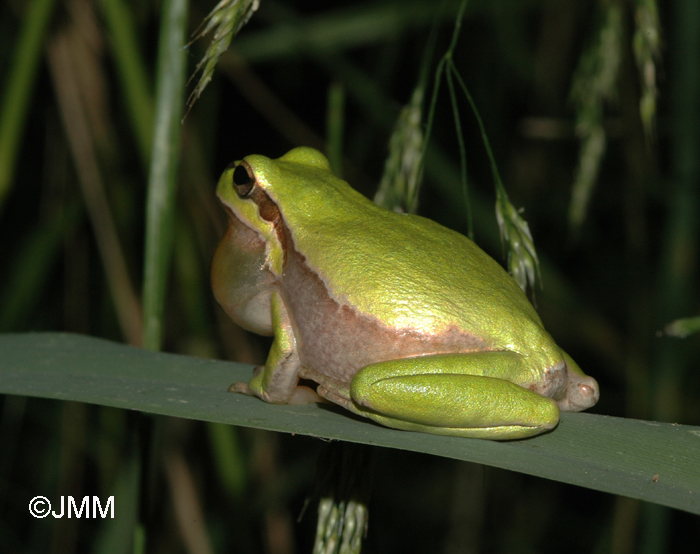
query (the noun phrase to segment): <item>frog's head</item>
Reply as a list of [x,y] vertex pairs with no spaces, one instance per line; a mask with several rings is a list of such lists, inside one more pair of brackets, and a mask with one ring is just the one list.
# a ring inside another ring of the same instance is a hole
[[276,160],[259,155],[251,155],[229,165],[220,178],[217,188],[217,195],[229,214],[260,234],[267,245],[267,256],[272,272],[280,274],[287,242],[290,238],[283,222],[284,208],[301,207],[309,213],[317,213],[326,207],[323,188],[317,185],[322,182],[337,180],[332,175],[328,161],[319,151],[308,147],[298,147]]

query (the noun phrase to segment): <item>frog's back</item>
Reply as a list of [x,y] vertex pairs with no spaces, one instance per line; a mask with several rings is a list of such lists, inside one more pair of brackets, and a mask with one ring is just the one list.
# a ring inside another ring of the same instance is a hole
[[[294,203],[295,211],[283,210],[283,217],[289,220],[294,245],[306,259],[306,263],[324,282],[330,294],[341,304],[350,306],[362,313],[377,317],[392,329],[406,329],[432,335],[460,330],[481,337],[491,334],[495,347],[515,347],[512,329],[517,328],[519,337],[527,342],[529,334],[539,335],[544,332],[536,312],[512,278],[491,258],[466,237],[423,217],[392,212],[378,207],[341,181],[333,179],[323,191],[330,205],[344,207],[327,215],[315,213],[311,218],[302,201]],[[308,207],[318,205],[314,199]],[[308,193],[319,194],[312,188]]]

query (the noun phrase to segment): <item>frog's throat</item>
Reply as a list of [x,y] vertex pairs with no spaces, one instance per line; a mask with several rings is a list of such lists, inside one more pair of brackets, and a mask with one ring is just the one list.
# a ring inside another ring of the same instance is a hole
[[287,258],[287,252],[291,242],[290,234],[284,222],[278,206],[261,187],[256,186],[248,199],[257,207],[258,220],[245,217],[245,210],[238,211],[237,206],[224,203],[231,217],[235,218],[248,227],[260,234],[265,244],[266,265],[275,276],[280,277]]

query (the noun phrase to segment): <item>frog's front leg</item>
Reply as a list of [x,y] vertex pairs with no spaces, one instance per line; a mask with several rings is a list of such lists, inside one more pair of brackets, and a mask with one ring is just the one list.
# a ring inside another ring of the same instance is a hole
[[290,318],[279,292],[275,291],[272,295],[270,304],[272,325],[274,334],[273,343],[264,366],[256,367],[253,376],[249,382],[237,382],[229,388],[229,392],[236,392],[258,397],[267,402],[275,404],[298,404],[316,402],[321,400],[310,387],[298,386],[300,362]]
[[555,427],[559,419],[559,409],[555,401],[511,382],[491,375],[515,375],[521,372],[522,361],[519,355],[509,352],[480,352],[474,353],[424,356],[376,363],[361,369],[354,377],[350,388],[353,410],[384,425],[400,429],[466,437],[504,440],[528,437]]

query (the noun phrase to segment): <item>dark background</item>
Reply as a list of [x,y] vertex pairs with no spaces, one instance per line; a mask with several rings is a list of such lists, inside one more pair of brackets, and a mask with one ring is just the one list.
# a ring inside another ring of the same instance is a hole
[[[696,335],[681,341],[658,334],[670,320],[699,315],[698,270],[700,143],[700,5],[693,0],[660,3],[660,56],[654,60],[658,96],[653,131],[645,135],[638,108],[642,86],[632,47],[639,1],[474,1],[468,4],[454,60],[479,109],[510,199],[528,221],[542,265],[543,284],[534,293],[545,326],[588,374],[599,380],[602,394],[594,413],[700,425],[700,343]],[[301,143],[324,148],[328,86],[337,82],[345,88],[344,176],[370,198],[382,174],[391,128],[417,82],[437,2],[309,2],[264,0],[183,125],[173,268],[167,302],[165,350],[262,364],[269,344],[235,327],[216,306],[208,285],[209,262],[226,222],[212,195],[218,175],[233,160],[255,152],[275,158]],[[50,56],[62,36],[78,66],[76,82],[88,117],[91,144],[130,279],[129,286],[140,298],[147,168],[126,109],[124,88],[100,2],[64,0],[53,11],[9,190],[0,211],[0,331],[66,330],[129,342],[129,325],[119,318],[77,172],[75,155],[66,137],[69,124],[56,93],[61,69]],[[510,472],[406,452],[378,450],[366,552],[677,552],[696,546],[698,517],[653,505]],[[186,547],[175,506],[185,506],[185,521],[197,521],[215,552],[310,552],[315,526],[314,506],[296,523],[311,485],[316,455],[325,445],[316,439],[161,418],[160,448],[169,455],[151,481],[159,510],[150,517],[148,552],[209,552],[205,547]],[[0,397],[0,552],[122,552],[121,542],[107,538],[102,521],[33,519],[27,513],[25,497],[96,494],[109,496],[134,451],[140,416],[113,409],[35,399]],[[605,12],[613,4],[621,10],[618,76],[602,117],[608,140],[586,218],[577,232],[571,229],[567,214],[581,146],[570,92],[580,61],[598,37]],[[442,85],[431,144],[447,159],[443,167],[427,167],[418,212],[462,232],[467,232],[466,210],[459,183],[446,181],[459,170],[459,150],[446,86]],[[464,98],[460,97],[476,243],[504,263],[493,208],[495,200],[490,167],[476,122]],[[126,2],[152,92],[160,5],[156,2]],[[0,90],[5,86],[21,25],[31,3],[5,1],[0,6]],[[431,75],[451,36],[457,4],[448,2],[440,21]],[[190,9],[192,32],[215,2],[194,2]],[[188,54],[191,73],[208,41],[194,43]],[[314,37],[319,29],[328,32],[316,41],[289,38]]]

